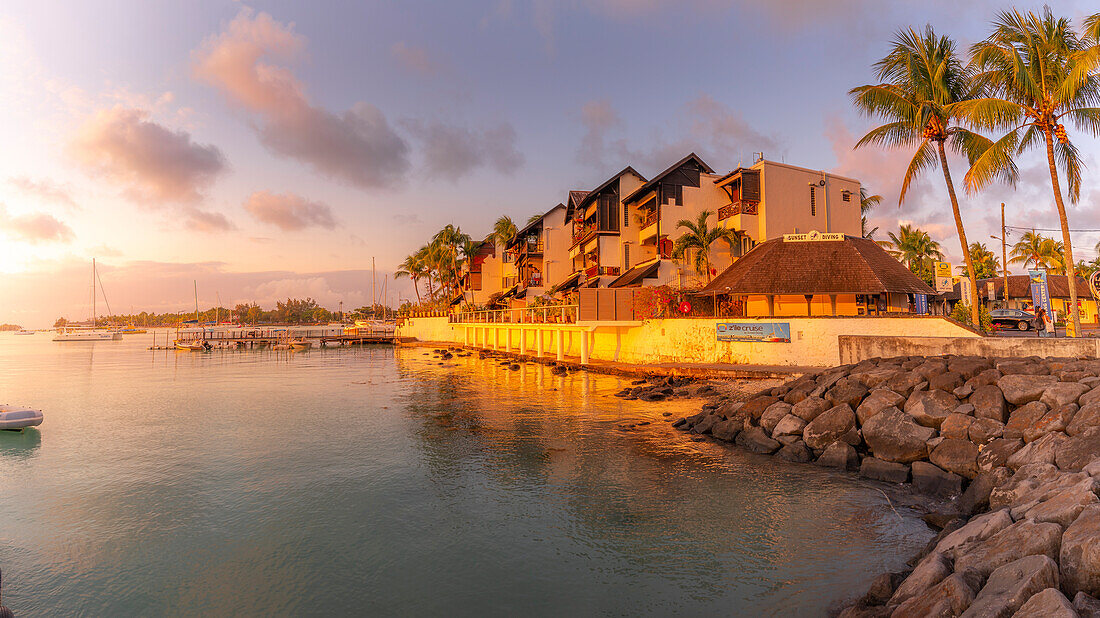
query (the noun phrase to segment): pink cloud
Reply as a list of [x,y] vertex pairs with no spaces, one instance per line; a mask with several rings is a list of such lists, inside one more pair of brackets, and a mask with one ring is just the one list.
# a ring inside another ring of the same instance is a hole
[[56,242],[66,243],[71,241],[74,235],[71,228],[51,215],[44,213],[32,213],[16,215],[10,214],[4,206],[0,205],[0,230],[10,237],[33,244]]
[[258,128],[261,141],[271,152],[305,162],[321,173],[360,187],[382,187],[395,185],[408,170],[408,143],[393,130],[381,111],[375,106],[360,101],[345,112],[337,114],[311,104],[302,85],[288,68],[270,63],[271,59],[292,60],[303,52],[305,39],[293,31],[293,24],[281,24],[265,13],[254,14],[245,8],[218,34],[207,39],[193,54],[195,77],[219,89],[233,102],[258,115],[262,121]]
[[79,210],[79,207],[73,198],[70,189],[65,186],[48,179],[35,180],[25,176],[10,178],[9,182],[23,193],[47,202],[58,203],[72,210]]
[[131,198],[144,203],[194,203],[202,200],[202,192],[226,167],[224,156],[215,146],[193,142],[189,133],[170,129],[150,120],[147,112],[138,109],[115,107],[98,111],[81,126],[71,144],[71,151],[78,162],[87,170],[122,188]]
[[336,222],[330,208],[322,203],[309,201],[302,197],[291,193],[275,194],[265,191],[261,191],[250,194],[243,207],[259,221],[276,226],[286,231],[301,230],[313,225],[328,229],[335,229]]

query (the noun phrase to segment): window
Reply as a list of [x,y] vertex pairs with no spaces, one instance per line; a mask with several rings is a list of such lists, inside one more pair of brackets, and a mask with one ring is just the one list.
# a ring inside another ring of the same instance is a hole
[[852,192],[848,190],[844,190],[842,193],[842,200],[845,202],[850,202],[851,200]]
[[629,227],[629,207],[625,203],[623,206],[623,227],[625,228]]
[[810,202],[811,216],[816,216],[816,187],[810,185]]
[[624,270],[629,269],[630,267],[630,243],[624,243],[623,248],[623,266]]

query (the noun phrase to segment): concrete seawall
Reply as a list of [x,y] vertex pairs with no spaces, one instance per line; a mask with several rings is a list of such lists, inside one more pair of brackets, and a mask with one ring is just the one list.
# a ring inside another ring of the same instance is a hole
[[863,335],[846,334],[838,336],[839,364],[852,364],[875,358],[889,358],[903,356],[923,356],[948,354],[962,356],[976,356],[993,358],[1026,357],[1030,356],[1072,358],[1100,356],[1100,339],[1095,338],[1061,339],[1030,337],[1015,338],[983,337],[956,337]]

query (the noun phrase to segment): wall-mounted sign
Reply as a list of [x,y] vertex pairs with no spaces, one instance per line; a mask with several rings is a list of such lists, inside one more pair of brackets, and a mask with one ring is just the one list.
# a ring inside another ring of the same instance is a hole
[[804,242],[827,241],[843,241],[845,236],[843,233],[822,233],[812,229],[810,232],[802,234],[785,234],[783,237],[784,242]]
[[961,298],[962,302],[969,304],[971,297],[971,280],[967,277],[961,277],[960,280],[960,284]]
[[934,262],[934,269],[935,288],[937,292],[947,292],[953,289],[952,275],[951,271],[952,269],[950,263],[944,262]]
[[775,342],[790,342],[790,323],[717,323],[717,341]]

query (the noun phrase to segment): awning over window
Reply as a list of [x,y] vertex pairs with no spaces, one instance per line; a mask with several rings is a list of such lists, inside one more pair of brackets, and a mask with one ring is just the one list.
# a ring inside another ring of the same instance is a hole
[[568,276],[563,280],[550,289],[549,293],[554,294],[565,293],[577,288],[580,280],[581,272],[577,271]]
[[657,276],[660,264],[660,260],[654,260],[653,262],[636,266],[628,270],[609,284],[608,287],[613,288],[636,287],[641,286],[644,279],[653,278]]

